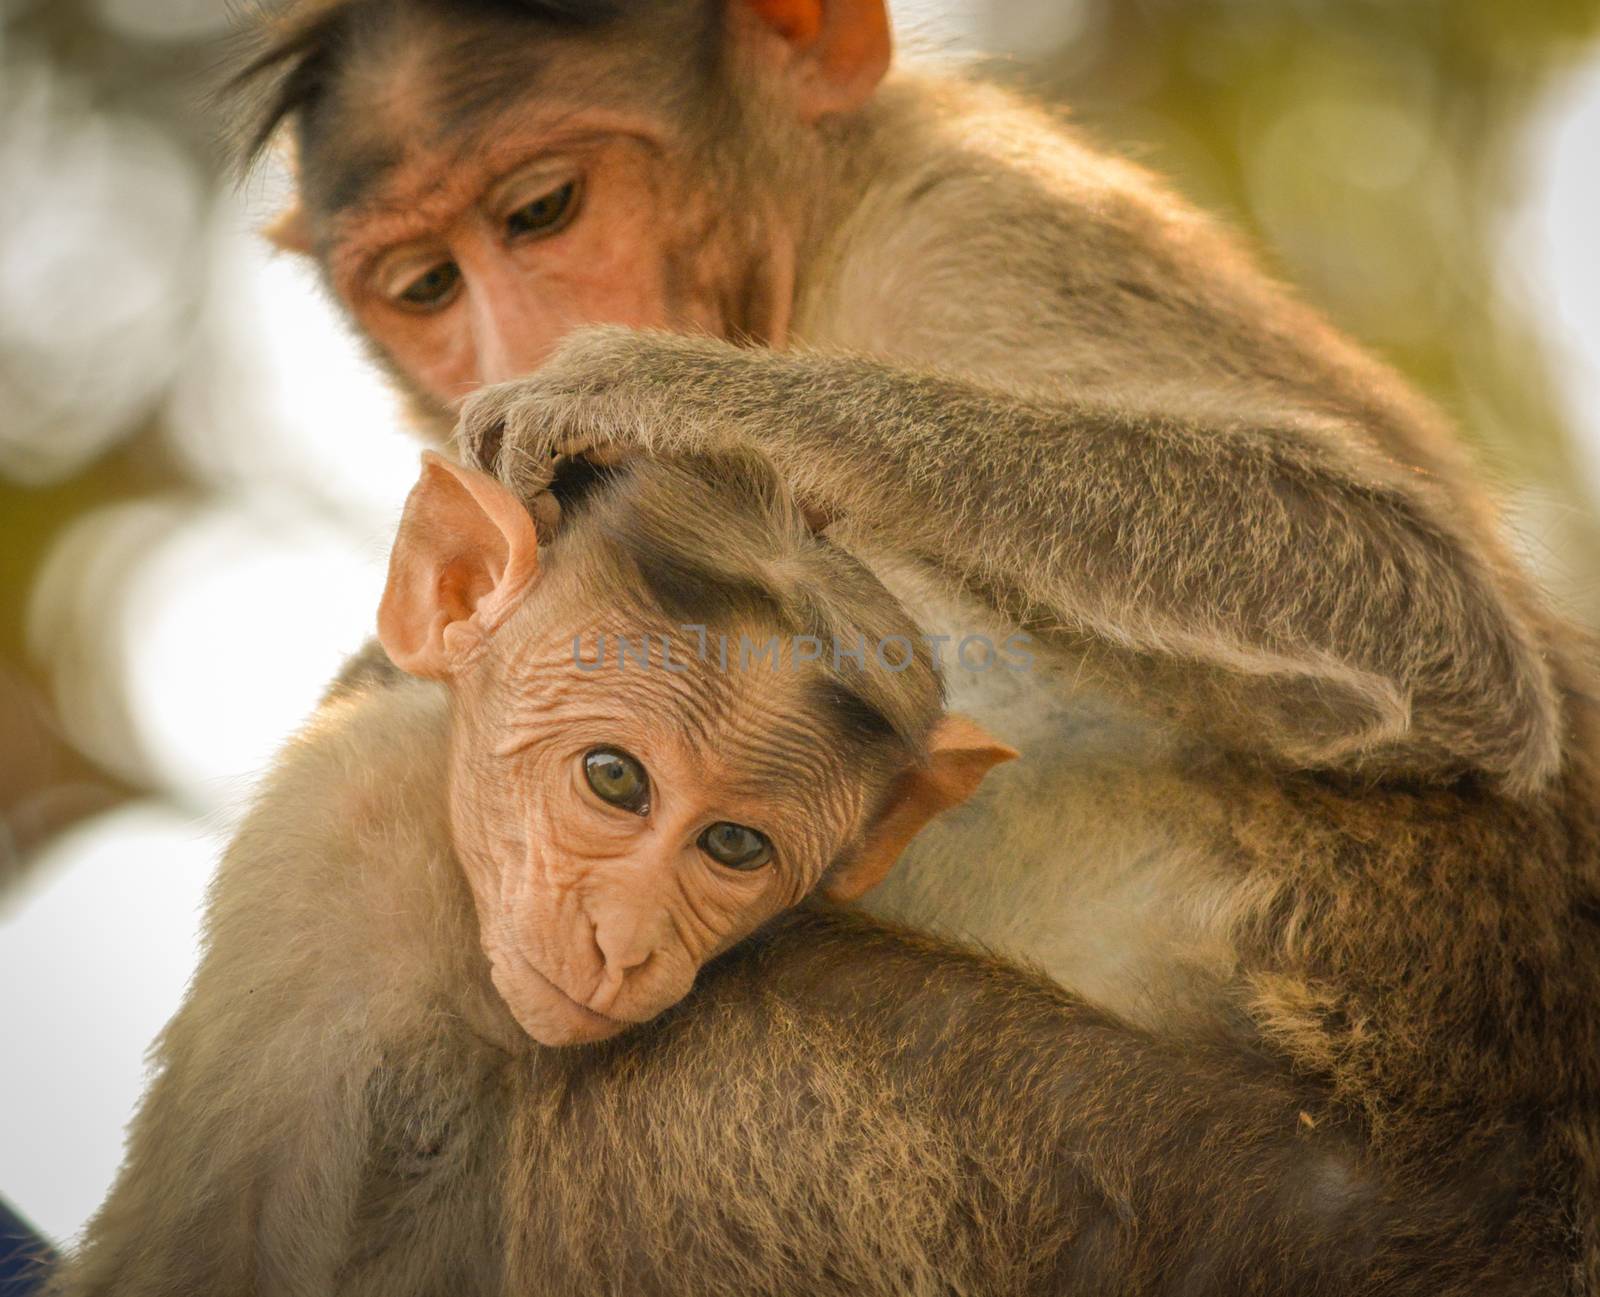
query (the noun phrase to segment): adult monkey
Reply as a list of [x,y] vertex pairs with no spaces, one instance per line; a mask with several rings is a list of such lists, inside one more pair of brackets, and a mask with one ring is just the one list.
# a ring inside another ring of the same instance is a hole
[[[1231,243],[1138,171],[1102,156],[1003,96],[956,82],[892,78],[881,0],[693,0],[600,4],[355,0],[295,8],[256,72],[279,71],[255,139],[289,118],[299,139],[301,202],[280,233],[319,257],[336,292],[423,409],[443,421],[477,385],[513,378],[467,411],[464,448],[532,493],[546,485],[552,453],[606,443],[664,453],[739,440],[762,448],[839,531],[893,560],[947,625],[975,630],[999,615],[1021,619],[1050,650],[1035,676],[956,676],[957,702],[1025,751],[989,806],[930,843],[885,890],[883,907],[913,920],[936,915],[1012,949],[1035,950],[1070,988],[1163,1036],[1220,1038],[1316,1081],[1369,1132],[1385,1165],[1469,1177],[1514,1163],[1525,1199],[1546,1205],[1538,1246],[1570,1248],[1573,1282],[1600,1283],[1594,1222],[1600,1053],[1594,684],[1577,634],[1551,615],[1496,541],[1489,511],[1434,414],[1392,376],[1266,282]],[[1111,714],[1068,700],[1080,676],[1132,707]],[[572,331],[594,321],[708,336]]]

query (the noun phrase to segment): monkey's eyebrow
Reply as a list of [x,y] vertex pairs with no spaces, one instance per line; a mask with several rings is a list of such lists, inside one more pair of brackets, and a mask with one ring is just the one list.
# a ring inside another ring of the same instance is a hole
[[431,172],[449,176],[448,181],[424,185],[406,185],[405,163],[398,163],[386,172],[398,180],[380,187],[374,182],[364,194],[354,196],[337,206],[329,204],[322,208],[326,230],[325,252],[329,265],[336,273],[346,271],[394,246],[437,232],[478,201],[492,174],[479,162],[439,162]]
[[378,137],[359,142],[347,141],[341,148],[324,151],[306,182],[315,189],[317,207],[331,218],[343,212],[360,212],[368,196],[376,191],[383,178],[400,166],[406,154],[400,142],[388,137]]
[[[684,697],[669,685],[679,678],[654,671],[608,671],[601,676],[572,678],[558,693],[526,696],[514,691],[501,710],[499,721],[507,736],[493,749],[495,756],[510,756],[554,733],[560,735],[581,730],[612,741],[623,742],[628,734],[651,728],[670,734],[681,729]],[[651,718],[663,718],[665,722],[650,726]]]
[[508,736],[494,745],[491,750],[491,755],[498,759],[508,759],[517,755],[536,743],[545,736],[544,731],[535,726],[515,727]]
[[[421,182],[407,187],[403,177],[408,162],[401,156],[381,171],[369,170],[355,186],[337,178],[318,186],[326,195],[315,203],[330,233],[323,246],[329,266],[341,271],[394,245],[435,231],[483,200],[495,187],[544,156],[579,151],[608,139],[624,136],[655,154],[662,148],[631,116],[606,112],[591,104],[545,108],[535,115],[509,113],[488,122],[479,135],[438,144],[429,165],[423,164]],[[386,177],[402,173],[400,184],[386,184]]]
[[723,786],[731,798],[790,806],[803,817],[808,807],[814,807],[822,790],[836,786],[844,772],[839,756],[828,753],[828,736],[806,724],[793,720],[782,723],[773,723],[756,733],[740,736],[725,750]]
[[452,164],[441,163],[437,169],[451,178],[419,195],[404,190],[392,194],[374,185],[366,194],[340,206],[325,208],[328,231],[322,254],[336,277],[348,277],[392,247],[439,232],[470,208],[492,201],[495,193],[547,154],[554,156],[560,149],[582,147],[583,136],[573,136],[555,143],[543,136],[537,141],[519,140],[495,153]]

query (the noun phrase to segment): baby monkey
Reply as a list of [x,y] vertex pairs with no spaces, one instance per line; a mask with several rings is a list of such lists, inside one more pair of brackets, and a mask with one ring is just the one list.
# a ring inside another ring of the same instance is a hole
[[864,565],[813,532],[776,475],[756,457],[632,463],[616,471],[564,517],[547,495],[530,511],[495,479],[429,453],[405,508],[379,616],[380,641],[397,668],[447,685],[451,715],[448,804],[451,836],[468,881],[494,985],[523,1029],[544,1045],[594,1041],[655,1016],[685,996],[705,962],[813,893],[848,901],[881,881],[904,846],[931,817],[968,799],[991,766],[1017,755],[965,718],[944,713],[941,680],[915,624]]

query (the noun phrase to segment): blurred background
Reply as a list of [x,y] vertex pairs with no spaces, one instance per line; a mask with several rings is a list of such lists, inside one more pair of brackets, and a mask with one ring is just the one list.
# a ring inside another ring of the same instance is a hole
[[[241,189],[225,179],[199,94],[234,6],[226,0],[0,0],[0,1005],[0,1191],[54,1239],[70,1239],[102,1197],[119,1159],[123,1126],[142,1087],[144,1049],[178,1002],[191,967],[202,888],[254,777],[372,627],[389,537],[417,462],[395,406],[304,270],[254,238],[282,180],[265,174]],[[1600,624],[1600,3],[1573,0],[897,0],[902,38],[929,57],[977,57],[992,74],[1065,105],[1099,138],[1174,176],[1186,193],[1259,239],[1273,269],[1452,410],[1506,497],[1515,535],[1556,596],[1582,621]]]

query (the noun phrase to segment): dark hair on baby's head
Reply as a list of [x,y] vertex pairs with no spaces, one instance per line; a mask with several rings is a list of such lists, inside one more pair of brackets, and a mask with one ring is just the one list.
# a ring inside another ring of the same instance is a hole
[[741,635],[792,645],[806,636],[821,643],[821,653],[794,670],[807,698],[843,742],[877,756],[885,768],[903,768],[924,758],[928,737],[943,712],[943,684],[918,627],[890,591],[855,557],[812,530],[787,487],[765,460],[754,454],[635,463],[592,492],[555,544],[553,558],[569,547],[581,548],[585,559],[607,565],[607,587],[638,590],[643,607],[673,625],[698,624],[738,645]]

